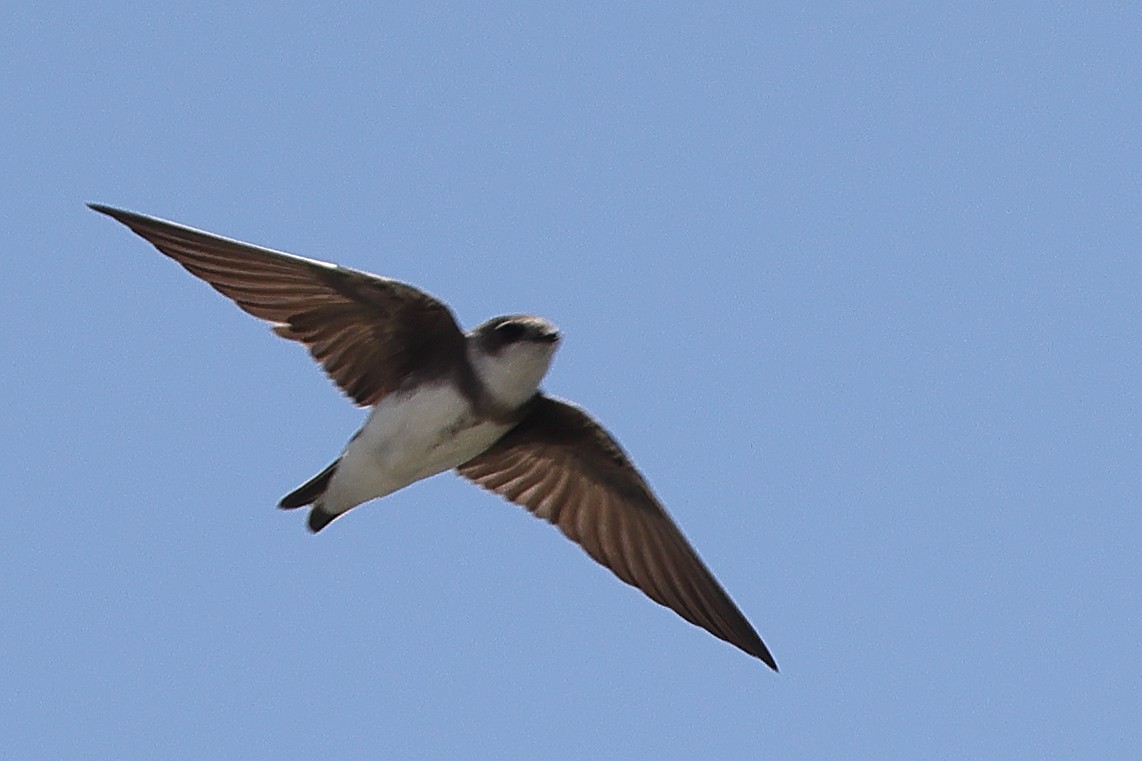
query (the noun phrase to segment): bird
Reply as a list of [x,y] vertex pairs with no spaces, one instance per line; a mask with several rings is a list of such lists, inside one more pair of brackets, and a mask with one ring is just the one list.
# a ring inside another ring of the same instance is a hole
[[448,470],[553,524],[615,576],[692,623],[777,670],[777,664],[758,633],[708,569],[616,439],[582,408],[539,389],[563,336],[553,323],[535,315],[513,314],[495,317],[464,333],[448,306],[427,292],[400,281],[227,238],[162,219],[94,203],[89,208],[118,221],[253,316],[269,322],[276,335],[303,344],[328,376],[356,405],[370,409],[364,423],[333,462],[280,500],[281,509],[309,508],[308,529],[316,533],[353,508]]

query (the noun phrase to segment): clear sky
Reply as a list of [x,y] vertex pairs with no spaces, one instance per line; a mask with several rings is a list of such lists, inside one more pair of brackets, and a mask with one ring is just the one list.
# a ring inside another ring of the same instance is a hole
[[[373,758],[1129,758],[1142,756],[1142,258],[1142,16],[1136,3],[886,3],[785,5],[697,3],[126,4],[12,4],[0,12],[0,217],[5,533],[0,560],[0,757],[32,759]],[[362,419],[297,345],[285,342],[127,231],[82,206],[93,200],[410,281],[448,301],[466,327],[499,313],[539,312],[566,334],[545,388],[585,405],[614,432],[778,659],[780,675],[623,586],[550,526],[448,474],[356,511],[314,538],[275,502],[333,458]]]

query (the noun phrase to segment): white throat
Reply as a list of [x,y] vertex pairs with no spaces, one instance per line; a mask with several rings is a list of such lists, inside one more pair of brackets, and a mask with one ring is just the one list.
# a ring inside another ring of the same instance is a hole
[[535,394],[552,361],[556,345],[524,341],[507,346],[497,354],[486,354],[470,343],[468,347],[469,358],[483,387],[496,404],[513,409],[525,403]]

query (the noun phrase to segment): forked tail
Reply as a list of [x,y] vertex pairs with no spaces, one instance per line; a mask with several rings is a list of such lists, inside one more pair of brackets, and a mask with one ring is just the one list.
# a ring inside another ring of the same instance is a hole
[[328,487],[330,481],[340,462],[340,457],[318,474],[282,498],[279,503],[279,507],[285,509],[294,509],[313,504],[322,496]]

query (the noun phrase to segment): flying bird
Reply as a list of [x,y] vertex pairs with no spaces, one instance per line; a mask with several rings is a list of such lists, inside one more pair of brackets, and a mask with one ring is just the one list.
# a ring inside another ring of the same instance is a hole
[[778,670],[775,661],[759,635],[712,575],[614,438],[584,410],[538,389],[562,337],[555,325],[540,317],[518,314],[492,318],[465,334],[446,304],[412,285],[337,265],[263,248],[152,217],[91,203],[89,208],[116,219],[252,315],[272,323],[276,335],[302,343],[338,387],[359,406],[371,408],[366,421],[331,464],[281,499],[281,509],[309,507],[308,528],[315,533],[351,509],[449,469],[552,523],[602,565],[661,605]]

